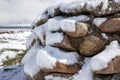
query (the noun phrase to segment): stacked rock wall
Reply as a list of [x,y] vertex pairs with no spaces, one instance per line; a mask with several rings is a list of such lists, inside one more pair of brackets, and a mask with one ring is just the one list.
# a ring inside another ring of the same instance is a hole
[[[84,61],[86,57],[91,58],[105,50],[107,48],[106,46],[111,44],[116,41],[116,43],[120,44],[120,6],[119,1],[113,0],[103,0],[97,1],[91,0],[85,1],[79,0],[73,1],[75,0],[69,2],[69,1],[59,3],[52,6],[45,10],[35,22],[32,27],[33,31],[32,35],[29,38],[27,46],[29,52],[36,44],[38,49],[48,51],[47,55],[51,54],[49,55],[53,57],[58,61],[54,62],[53,68],[46,67],[42,67],[38,65],[40,69],[37,73],[31,76],[26,71],[26,73],[29,77],[30,80],[45,80],[45,78],[45,76],[50,75],[57,76],[61,76],[68,79],[69,80],[77,80],[69,77],[71,76],[78,72],[84,64]],[[112,76],[112,75],[120,73],[119,63],[120,59],[119,60],[120,52],[119,50],[116,56],[112,58],[113,60],[108,63],[108,67],[101,70],[95,71],[95,75],[98,77],[95,76],[94,80],[106,80],[111,80]],[[70,57],[71,53],[72,52],[73,52],[74,60],[78,61],[68,64],[63,61],[64,59],[68,62],[72,61],[72,57],[71,59],[65,59],[69,57]],[[40,52],[36,54],[32,54],[37,56],[42,55],[45,59],[46,53],[39,51]],[[52,58],[48,58],[48,60],[42,59],[37,59],[39,64],[43,63],[43,62],[38,60],[45,60],[49,65],[49,60]],[[110,76],[107,76],[107,79],[105,75],[104,74],[110,74]],[[25,65],[25,58],[27,57],[24,57],[23,62]],[[60,50],[62,55],[58,54]],[[104,76],[102,78],[100,77],[101,74]],[[57,55],[52,55],[55,53]],[[62,54],[64,53],[68,55],[66,55]],[[68,5],[70,6],[68,8],[67,4]],[[64,57],[67,56],[69,56],[68,57]],[[51,61],[51,64],[53,64]],[[50,80],[48,79],[46,79],[46,80]],[[76,79],[79,80],[81,79]]]

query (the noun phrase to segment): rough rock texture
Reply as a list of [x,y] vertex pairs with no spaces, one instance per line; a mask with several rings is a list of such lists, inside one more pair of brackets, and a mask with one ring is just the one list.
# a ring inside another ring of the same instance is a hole
[[88,32],[88,24],[86,24],[81,22],[77,22],[75,23],[76,25],[76,30],[77,31],[71,32],[66,31],[65,33],[70,36],[73,37],[81,37],[85,36]]
[[89,36],[84,38],[86,39],[83,40],[83,43],[82,41],[79,48],[80,54],[87,56],[91,56],[96,54],[105,48],[105,42],[100,38],[96,36],[92,35]]
[[58,47],[65,50],[71,51],[75,51],[77,50],[73,47],[72,46],[67,36],[68,35],[65,35],[63,41],[60,43],[58,43],[52,46]]
[[107,65],[109,65],[108,68],[104,69],[100,71],[94,72],[97,74],[111,74],[120,73],[120,56],[117,57],[112,61]]
[[[94,6],[93,8],[91,4],[91,9],[88,9],[87,7],[87,3],[88,2],[84,2],[85,5],[84,6],[82,4],[78,5],[80,6],[78,10],[78,7],[73,9],[67,8],[69,9],[64,10],[63,8],[63,10],[61,9],[62,7],[63,6],[67,4],[60,5],[62,6],[60,8],[59,5],[55,7],[52,9],[54,12],[54,13],[49,14],[49,9],[51,8],[46,9],[46,11],[42,14],[44,15],[40,16],[43,18],[40,19],[39,21],[35,22],[32,28],[34,29],[34,27],[44,24],[49,18],[61,15],[62,14],[64,16],[69,16],[70,13],[70,15],[73,14],[71,15],[83,14],[84,12],[88,14],[90,14],[96,16],[104,16],[112,14],[114,14],[120,11],[120,5],[119,4],[114,2],[110,0],[108,2],[108,6],[104,11],[102,8],[104,5],[102,1],[101,4],[100,4],[96,7],[94,9]],[[45,15],[48,17],[43,17],[42,16],[46,16]],[[82,5],[83,7],[81,7]]]
[[94,78],[94,80],[112,80],[112,75],[96,75],[95,73]]
[[102,24],[100,25],[99,29],[103,32],[110,32],[108,33],[113,32],[120,31],[120,18],[112,18],[114,19],[110,19],[106,21]]
[[77,72],[80,68],[81,66],[78,64],[70,65],[66,65],[59,62],[57,62],[55,67],[52,69],[42,69],[43,72],[48,73],[60,73],[73,74]]
[[[101,0],[99,0],[103,2],[93,4],[90,4],[94,2],[93,0],[80,0],[77,2],[76,3],[77,0],[73,0],[73,4],[71,4],[70,5],[69,0],[65,3],[61,3],[54,6],[54,5],[45,10],[33,24],[32,29],[36,29],[38,27],[43,27],[42,25],[46,24],[49,19],[54,19],[54,17],[62,17],[63,20],[63,17],[66,21],[68,19],[75,20],[75,31],[71,32],[69,31],[65,31],[60,28],[50,32],[48,32],[53,34],[57,32],[58,33],[62,33],[64,38],[63,39],[61,42],[53,44],[54,45],[48,45],[50,46],[58,48],[60,48],[60,50],[68,52],[76,52],[83,57],[79,57],[78,62],[84,64],[84,58],[91,56],[93,56],[104,50],[105,47],[111,42],[115,40],[119,42],[120,45],[120,4],[113,2],[116,0],[108,0],[108,3]],[[42,69],[36,74],[32,77],[28,75],[29,80],[45,80],[45,76],[50,75],[65,77],[67,78],[71,76],[76,73],[77,73],[78,70],[81,69],[82,65],[79,64],[67,65],[57,62],[53,69]],[[96,71],[94,76],[94,80],[120,80],[120,74],[119,76],[120,70],[120,57],[116,57],[109,63],[107,68],[99,71]],[[38,38],[38,35],[41,35],[34,32],[32,33],[35,33],[37,37],[37,38],[32,40],[30,47],[29,46],[28,51],[35,43],[39,43],[39,47],[40,45],[43,49],[45,46],[47,46],[42,44],[40,38]],[[101,23],[101,20],[95,22],[98,23],[99,27],[94,24],[93,21],[96,18],[107,18],[107,20],[106,21]],[[80,18],[76,16],[84,16],[82,15],[87,16],[89,17],[86,20],[82,19],[83,17],[79,19]],[[42,35],[43,38],[46,39],[46,33],[44,36]],[[66,6],[68,4],[71,6]],[[70,17],[74,17],[74,19],[72,18]],[[108,5],[108,6],[105,5],[109,4]],[[96,1],[98,0],[94,0]],[[77,8],[76,6],[77,4]]]
[[[55,77],[68,78],[72,76],[74,74],[70,74],[58,73],[45,73],[41,71],[38,73],[33,77],[28,76],[28,80],[46,80],[46,77],[50,75],[51,77],[51,74],[54,78]],[[47,78],[47,80],[48,80],[48,79]],[[49,80],[50,80],[50,79],[49,78]],[[51,80],[52,80],[52,79],[51,78]]]

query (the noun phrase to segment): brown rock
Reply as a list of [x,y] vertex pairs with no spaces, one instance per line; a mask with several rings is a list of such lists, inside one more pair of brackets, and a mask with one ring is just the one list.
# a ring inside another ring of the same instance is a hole
[[96,54],[105,48],[105,42],[100,38],[96,36],[92,35],[89,36],[84,38],[83,42],[80,44],[79,50],[81,54],[87,56],[91,56]]
[[100,25],[99,29],[103,32],[109,32],[107,33],[112,32],[120,31],[120,18],[112,18],[114,19],[110,19],[106,21],[102,24]]
[[[54,77],[58,77],[65,78],[69,79],[73,74],[69,74],[59,73],[45,73],[41,71],[39,72],[35,75],[33,77],[29,76],[27,76],[28,80],[45,80],[46,78],[44,77],[51,75]],[[51,78],[50,80],[52,80]]]
[[63,41],[60,43],[58,43],[52,46],[58,47],[67,51],[76,51],[76,49],[72,47],[69,40],[67,36],[65,34]]
[[88,24],[80,22],[77,22],[75,23],[76,27],[76,31],[72,32],[68,32],[66,31],[65,33],[72,37],[82,37],[87,34],[88,30]]
[[28,50],[30,50],[32,46],[36,43],[36,39],[33,39],[33,40],[27,49]]
[[47,21],[46,19],[43,19],[39,20],[36,24],[36,26],[39,26],[43,24]]
[[32,76],[27,75],[28,80],[45,80],[45,76],[50,75],[57,76],[61,77],[68,78],[77,72],[81,67],[81,66],[77,64],[71,65],[66,65],[59,62],[57,62],[55,67],[52,69],[41,69],[36,75]]
[[108,40],[111,42],[115,40],[117,40],[120,44],[120,35],[118,34],[111,34],[113,35],[108,35]]
[[68,36],[68,38],[70,42],[71,46],[77,50],[79,50],[79,46],[81,42],[83,39],[83,38],[78,37],[76,38]]
[[42,69],[43,72],[48,73],[62,73],[73,74],[77,72],[81,67],[81,66],[77,64],[71,65],[61,64],[63,63],[57,62],[55,67],[52,69]]
[[[33,29],[38,26],[44,24],[48,19],[53,17],[62,15],[65,16],[72,16],[70,15],[75,16],[78,14],[84,14],[89,13],[94,16],[104,16],[117,13],[118,12],[120,12],[120,5],[119,4],[114,2],[110,0],[108,2],[108,6],[104,11],[102,7],[104,6],[102,2],[100,2],[102,3],[97,5],[99,6],[93,7],[91,6],[89,10],[87,6],[90,4],[86,5],[88,4],[86,2],[85,4],[87,4],[83,6],[83,7],[80,7],[81,5],[78,5],[78,7],[71,9],[72,8],[68,9],[70,8],[64,10],[63,8],[63,10],[59,8],[61,7],[57,6],[53,8],[51,8],[52,11],[53,9],[54,13],[50,14],[49,15],[49,11],[50,9],[46,9],[46,13],[45,11],[42,15],[44,16],[45,14],[47,18],[45,19],[40,19],[37,23],[36,21],[35,25],[32,26],[32,30]],[[79,6],[80,8],[78,8]],[[74,7],[74,4],[73,5]],[[62,8],[62,5],[61,6]]]
[[114,74],[112,80],[120,80],[120,74]]
[[113,58],[115,59],[108,64],[108,68],[104,69],[100,71],[96,71],[95,73],[98,74],[111,74],[120,73],[120,56],[115,57],[117,58]]
[[41,71],[36,74],[37,75],[31,76],[27,75],[27,79],[30,80],[45,80],[45,78],[44,77],[48,74],[46,73],[45,73]]
[[112,75],[102,75],[94,74],[94,79],[92,80],[112,80]]

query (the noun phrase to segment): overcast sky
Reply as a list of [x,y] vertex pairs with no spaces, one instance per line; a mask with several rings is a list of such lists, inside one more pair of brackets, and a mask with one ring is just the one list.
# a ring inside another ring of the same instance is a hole
[[33,21],[40,13],[44,8],[45,10],[45,7],[50,5],[51,4],[52,4],[56,1],[58,0],[0,0],[0,24],[15,23],[13,22],[22,21],[25,19]]

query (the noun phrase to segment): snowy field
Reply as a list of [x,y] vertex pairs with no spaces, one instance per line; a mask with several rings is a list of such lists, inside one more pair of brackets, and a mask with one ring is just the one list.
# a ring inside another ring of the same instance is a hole
[[[29,35],[30,35],[31,31],[28,29],[20,29],[22,30],[18,29],[20,30],[16,29],[0,29],[0,80],[17,80],[15,79],[20,80],[26,80],[26,77],[23,70],[23,67],[20,65],[21,59],[24,55],[26,52],[26,40]],[[15,65],[17,66],[14,66]]]

